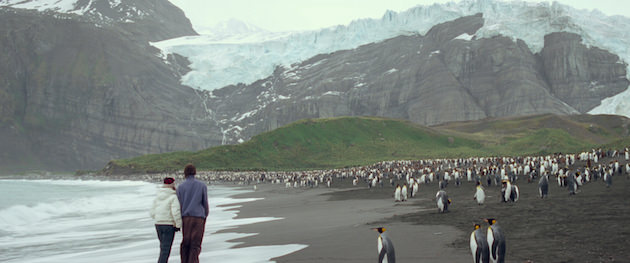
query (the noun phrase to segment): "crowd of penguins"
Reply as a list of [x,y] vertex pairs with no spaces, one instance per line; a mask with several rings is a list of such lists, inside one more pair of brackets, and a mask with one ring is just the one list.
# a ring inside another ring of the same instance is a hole
[[[447,212],[450,202],[446,189],[449,184],[459,185],[465,180],[476,183],[476,190],[473,197],[480,206],[485,202],[485,194],[483,186],[501,185],[500,202],[517,202],[520,194],[516,182],[523,177],[530,183],[538,182],[538,194],[540,198],[547,198],[549,191],[550,177],[557,182],[558,186],[566,188],[569,195],[577,194],[579,188],[585,184],[602,180],[607,188],[612,186],[613,177],[625,174],[630,179],[630,150],[626,148],[621,151],[596,149],[578,154],[558,154],[534,157],[512,157],[435,160],[412,162],[385,162],[378,165],[386,171],[393,171],[398,179],[404,176],[403,185],[396,184],[394,195],[395,202],[403,202],[416,195],[420,185],[437,181],[439,189],[435,197],[438,213]],[[506,252],[505,236],[495,218],[486,218],[487,228],[483,228],[480,224],[475,224],[474,229],[470,236],[470,247],[474,262],[505,262]],[[395,262],[395,254],[392,242],[385,233],[385,228],[375,228],[380,234],[378,240],[379,262]],[[367,177],[369,187],[378,187],[387,176],[381,176],[381,169],[371,170]],[[579,160],[583,166],[575,165]],[[356,177],[354,183],[361,178]]]
[[[538,194],[540,198],[547,198],[549,191],[550,177],[555,179],[559,187],[565,187],[570,195],[578,194],[578,189],[585,184],[602,180],[607,187],[611,187],[614,175],[620,176],[625,173],[626,177],[630,178],[630,151],[626,147],[623,151],[598,149],[577,154],[559,154],[544,156],[530,157],[471,158],[467,159],[419,161],[419,171],[408,172],[409,165],[414,168],[414,163],[405,163],[408,165],[399,166],[400,162],[394,163],[389,162],[380,164],[388,170],[393,163],[396,167],[394,170],[398,177],[405,176],[403,185],[396,185],[394,196],[395,202],[403,202],[416,195],[420,185],[438,181],[439,189],[435,197],[438,213],[446,213],[451,202],[446,191],[447,186],[452,183],[459,186],[463,180],[476,183],[476,190],[473,197],[480,206],[485,202],[485,194],[483,186],[501,185],[500,202],[517,202],[520,194],[516,182],[521,178],[525,177],[528,183],[538,182]],[[505,237],[496,219],[492,218],[483,219],[488,225],[487,229],[476,223],[470,237],[470,248],[474,263],[487,262],[505,262],[506,252],[506,246]],[[395,262],[395,255],[392,242],[386,235],[383,228],[375,228],[380,233],[378,241],[379,262]],[[368,175],[367,179],[370,183],[370,187],[377,187],[382,179],[377,171],[377,176]],[[582,167],[577,167],[576,161],[581,161]]]
[[[476,183],[476,190],[473,197],[480,206],[485,202],[484,186],[501,186],[500,202],[518,202],[520,193],[516,182],[523,179],[530,183],[538,183],[538,194],[540,198],[546,198],[549,192],[550,184],[557,183],[559,187],[566,188],[569,195],[579,194],[579,188],[585,184],[601,181],[607,187],[611,187],[615,176],[625,176],[630,178],[630,151],[628,147],[622,149],[595,149],[580,153],[564,154],[560,153],[542,156],[498,157],[477,157],[454,159],[437,159],[410,161],[406,160],[381,162],[368,166],[339,169],[295,172],[216,172],[198,172],[197,179],[211,181],[232,182],[238,184],[254,184],[254,190],[259,183],[284,184],[286,188],[312,188],[321,186],[332,187],[336,181],[352,180],[352,185],[356,187],[381,188],[388,184],[395,188],[393,196],[395,202],[404,202],[418,193],[421,184],[437,183],[439,189],[435,196],[438,214],[447,212],[451,203],[446,190],[449,185],[460,186],[464,180]],[[505,238],[496,218],[483,219],[488,225],[487,230],[477,223],[470,237],[470,246],[474,262],[505,262]],[[383,227],[373,229],[379,232],[378,242],[379,262],[395,263],[395,254],[392,241],[388,238]]]

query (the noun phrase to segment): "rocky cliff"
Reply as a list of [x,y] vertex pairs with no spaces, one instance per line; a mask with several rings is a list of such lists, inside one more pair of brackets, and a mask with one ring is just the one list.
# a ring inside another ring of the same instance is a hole
[[[102,168],[108,160],[150,153],[201,149],[220,143],[221,134],[216,125],[207,120],[207,112],[195,90],[179,85],[179,72],[159,59],[156,50],[143,41],[193,32],[188,22],[188,30],[180,31],[176,26],[159,34],[152,34],[142,25],[127,25],[128,30],[115,24],[97,23],[84,17],[75,19],[75,15],[64,15],[0,7],[0,85],[0,167],[5,171],[35,169],[58,170],[93,169]],[[140,35],[133,33],[137,30],[145,33]],[[162,1],[150,1],[158,5]]]
[[545,36],[545,45],[540,55],[543,65],[543,71],[546,75],[552,93],[557,97],[562,98],[565,102],[581,112],[587,112],[600,104],[602,98],[606,98],[617,94],[627,89],[629,84],[626,74],[627,65],[616,55],[597,47],[588,47],[583,44],[580,36],[575,34],[559,32]]
[[628,85],[624,63],[615,55],[596,47],[586,48],[576,34],[562,33],[548,35],[544,50],[538,54],[533,54],[524,41],[501,36],[477,39],[475,34],[484,24],[483,16],[479,14],[436,25],[424,35],[401,36],[377,43],[365,45],[355,49],[320,55],[289,68],[277,68],[272,76],[249,85],[230,86],[213,92],[212,104],[230,143],[305,118],[370,115],[406,119],[422,125],[433,125],[448,122],[496,117],[551,113],[562,115],[584,113],[606,97],[618,93]]

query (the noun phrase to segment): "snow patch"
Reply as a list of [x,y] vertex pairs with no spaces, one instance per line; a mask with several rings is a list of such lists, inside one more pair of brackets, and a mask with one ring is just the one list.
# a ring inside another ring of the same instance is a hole
[[33,0],[29,1],[19,0],[5,0],[0,2],[0,6],[9,6],[14,8],[36,10],[41,12],[45,11],[50,10],[62,13],[68,13],[74,10],[77,0]]
[[462,34],[454,38],[455,39],[461,40],[470,41],[475,37],[474,35],[470,35],[467,33],[463,33],[465,34]]
[[340,96],[341,94],[341,92],[337,91],[329,91],[321,95],[324,96],[329,95],[336,96]]
[[121,0],[109,0],[110,7],[113,9],[116,7],[119,7],[117,6],[121,5]]
[[625,91],[617,95],[602,100],[601,104],[587,113],[591,114],[611,114],[622,115],[630,118],[630,86]]

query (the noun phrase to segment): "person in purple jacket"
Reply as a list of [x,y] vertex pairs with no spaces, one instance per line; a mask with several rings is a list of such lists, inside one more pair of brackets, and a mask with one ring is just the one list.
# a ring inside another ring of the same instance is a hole
[[201,250],[201,246],[205,229],[206,219],[209,213],[209,209],[207,187],[203,182],[195,179],[196,171],[195,165],[187,164],[184,169],[185,181],[178,186],[177,191],[177,195],[181,206],[182,224],[182,231],[183,237],[180,249],[181,263],[198,263]]

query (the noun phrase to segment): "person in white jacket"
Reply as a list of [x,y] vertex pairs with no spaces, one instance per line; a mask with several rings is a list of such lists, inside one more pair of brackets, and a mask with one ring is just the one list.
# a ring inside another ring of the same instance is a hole
[[157,263],[167,263],[169,258],[171,249],[175,234],[177,232],[182,228],[182,221],[180,204],[176,194],[176,190],[173,178],[168,177],[164,179],[164,184],[158,190],[151,209],[150,214],[154,220],[157,233],[160,244],[160,255]]

